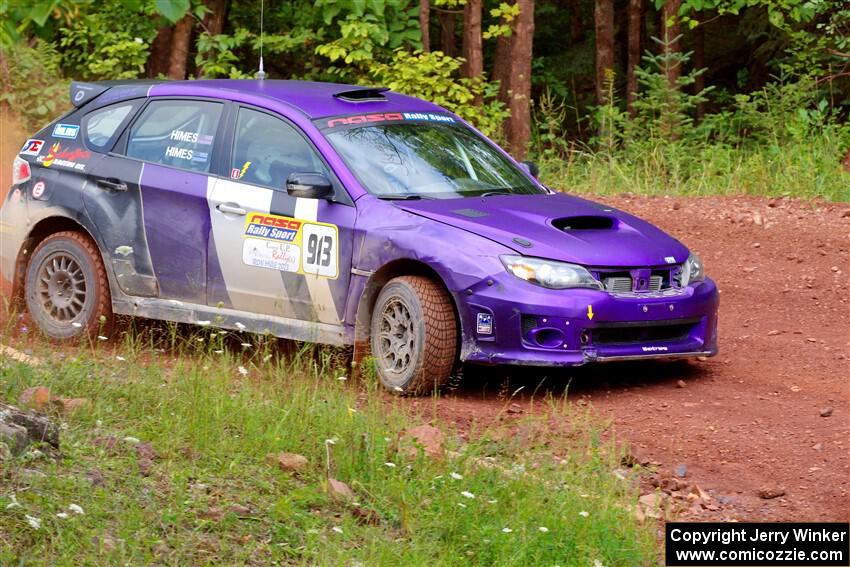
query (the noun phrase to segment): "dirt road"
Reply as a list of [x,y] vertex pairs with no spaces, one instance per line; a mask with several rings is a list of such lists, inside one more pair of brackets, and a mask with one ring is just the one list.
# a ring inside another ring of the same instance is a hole
[[[675,198],[618,197],[599,199],[656,223],[698,252],[721,290],[720,355],[704,362],[607,365],[549,374],[518,370],[509,372],[509,389],[497,371],[477,372],[438,405],[439,416],[466,429],[475,421],[485,424],[506,404],[500,393],[524,386],[516,401],[530,411],[529,394],[546,378],[536,394],[561,394],[570,379],[569,398],[588,401],[599,414],[612,416],[618,438],[628,440],[644,458],[662,463],[661,470],[668,475],[683,464],[686,478],[719,497],[723,509],[705,513],[701,519],[737,518],[751,520],[850,520],[850,306],[848,300],[850,209],[845,205],[804,203],[752,198]],[[763,487],[784,489],[784,496],[765,500],[756,493]]]

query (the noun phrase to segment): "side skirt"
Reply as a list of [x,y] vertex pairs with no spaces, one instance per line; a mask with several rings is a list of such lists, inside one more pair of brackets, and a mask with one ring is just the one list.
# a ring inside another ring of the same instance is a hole
[[341,346],[354,344],[354,331],[352,327],[305,321],[190,303],[174,300],[136,297],[132,298],[113,298],[113,312],[117,314],[191,324],[206,322],[212,327],[243,331],[259,334],[268,334],[285,339]]

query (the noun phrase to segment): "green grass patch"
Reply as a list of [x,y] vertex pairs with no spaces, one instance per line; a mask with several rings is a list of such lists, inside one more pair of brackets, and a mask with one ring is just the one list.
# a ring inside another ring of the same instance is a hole
[[682,195],[705,196],[717,195],[809,198],[843,202],[850,202],[850,174],[843,170],[840,162],[848,148],[837,131],[826,131],[805,141],[760,146],[746,149],[717,144],[693,145],[666,143],[655,145],[644,144],[642,151],[619,150],[612,153],[575,151],[568,153],[566,160],[552,157],[541,160],[541,178],[549,187],[571,193],[590,194],[607,194],[630,193],[652,195]]
[[[310,564],[333,565],[595,565],[651,564],[657,551],[652,528],[638,524],[630,507],[637,497],[633,487],[612,475],[620,456],[615,445],[600,440],[604,426],[563,400],[545,400],[546,410],[519,423],[522,436],[491,428],[471,432],[469,442],[447,429],[445,458],[411,457],[401,431],[422,423],[397,399],[378,390],[373,380],[353,384],[331,356],[317,356],[308,349],[282,359],[258,352],[253,356],[218,348],[209,340],[194,355],[177,358],[154,349],[121,348],[120,360],[96,351],[65,357],[44,351],[51,362],[37,369],[0,357],[0,398],[14,401],[26,387],[45,385],[57,396],[88,398],[90,403],[64,419],[59,458],[31,452],[0,464],[0,564],[39,565],[165,564],[170,565]],[[283,451],[305,455],[311,464],[299,475],[282,472],[265,457]],[[133,438],[151,444],[157,455],[146,477],[141,474]],[[335,499],[327,492],[327,475],[347,483],[355,492],[354,502]],[[26,516],[39,520],[37,529]],[[84,514],[69,509],[74,503]]]

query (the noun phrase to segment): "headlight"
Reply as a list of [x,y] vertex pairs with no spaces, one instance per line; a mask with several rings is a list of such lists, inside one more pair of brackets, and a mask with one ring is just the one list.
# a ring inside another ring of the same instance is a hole
[[694,253],[690,253],[689,257],[682,267],[681,282],[682,288],[694,282],[704,281],[705,276],[703,264],[699,257]]
[[603,289],[602,283],[595,279],[584,267],[572,264],[514,255],[501,256],[501,260],[508,271],[519,278],[544,287],[554,289],[579,288]]

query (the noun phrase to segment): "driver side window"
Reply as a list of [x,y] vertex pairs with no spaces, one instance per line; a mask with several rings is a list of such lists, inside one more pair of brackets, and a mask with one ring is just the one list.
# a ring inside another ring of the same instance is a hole
[[231,155],[230,175],[232,179],[285,191],[286,180],[291,173],[301,173],[314,172],[329,175],[327,168],[309,143],[293,126],[282,120],[266,113],[247,108],[240,108],[237,120],[233,149]]

